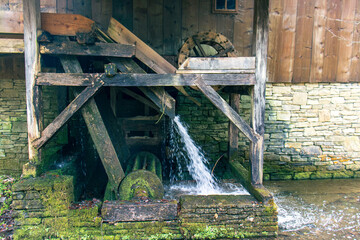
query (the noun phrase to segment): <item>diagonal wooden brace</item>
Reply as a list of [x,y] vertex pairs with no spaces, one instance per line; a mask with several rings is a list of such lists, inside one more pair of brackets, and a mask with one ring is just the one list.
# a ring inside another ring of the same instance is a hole
[[210,86],[206,85],[202,79],[198,79],[196,82],[196,85],[203,94],[220,110],[224,113],[226,117],[228,117],[231,122],[252,142],[254,143],[258,141],[260,136],[243,120],[240,116],[222,97]]
[[37,149],[40,148],[58,132],[71,117],[75,113],[104,85],[104,81],[100,78],[99,78],[94,82],[93,86],[89,86],[84,89],[53,121],[53,122],[48,125],[41,133],[41,137],[32,142]]

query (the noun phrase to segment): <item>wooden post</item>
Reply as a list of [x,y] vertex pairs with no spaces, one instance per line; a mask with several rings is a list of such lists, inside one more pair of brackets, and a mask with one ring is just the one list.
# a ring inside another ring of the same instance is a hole
[[258,141],[251,142],[250,149],[251,171],[251,180],[253,185],[262,185],[263,179],[263,163],[264,141],[264,136],[265,128],[264,124],[265,120],[265,94],[267,75],[267,71],[266,67],[267,63],[267,53],[268,31],[268,14],[269,0],[255,0],[255,17],[256,39],[256,69],[255,73],[256,81],[252,93],[252,127],[256,133],[260,136]]
[[24,43],[25,49],[24,53],[25,61],[26,96],[27,115],[28,137],[28,141],[29,163],[24,166],[23,171],[23,175],[36,175],[36,169],[35,165],[39,163],[40,159],[40,152],[33,147],[32,141],[40,137],[40,133],[42,125],[41,122],[40,100],[41,94],[41,88],[35,85],[35,76],[40,69],[40,63],[39,46],[37,40],[37,30],[41,28],[40,7],[40,0],[27,0],[23,2],[24,33]]
[[[229,150],[228,148],[229,154],[229,160],[231,160],[234,154],[237,153],[238,149],[239,131],[239,130],[230,120],[229,127]],[[230,96],[230,106],[238,113],[239,113],[240,107],[240,94],[236,93],[231,93]]]

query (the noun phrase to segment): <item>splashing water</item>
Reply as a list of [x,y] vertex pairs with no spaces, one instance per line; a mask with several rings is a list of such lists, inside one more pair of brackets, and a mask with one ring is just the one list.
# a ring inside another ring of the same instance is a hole
[[206,165],[208,162],[201,150],[194,142],[191,138],[185,125],[180,121],[180,117],[176,116],[173,120],[175,124],[175,130],[178,135],[181,136],[181,144],[184,147],[185,153],[180,151],[176,151],[180,157],[187,159],[187,167],[191,176],[196,182],[196,193],[201,195],[218,194],[221,192],[216,181],[212,175],[210,171]]

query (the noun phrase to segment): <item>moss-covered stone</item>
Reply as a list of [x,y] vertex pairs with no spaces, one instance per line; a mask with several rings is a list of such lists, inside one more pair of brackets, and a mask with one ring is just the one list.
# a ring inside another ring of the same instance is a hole
[[334,172],[333,173],[333,178],[339,179],[342,178],[352,178],[354,176],[354,172],[352,171],[336,171]]
[[294,180],[299,180],[310,179],[310,177],[312,173],[313,172],[304,172],[302,173],[295,173],[294,176]]
[[333,174],[334,173],[323,171],[317,171],[319,172],[312,173],[310,177],[310,179],[328,179],[332,178]]

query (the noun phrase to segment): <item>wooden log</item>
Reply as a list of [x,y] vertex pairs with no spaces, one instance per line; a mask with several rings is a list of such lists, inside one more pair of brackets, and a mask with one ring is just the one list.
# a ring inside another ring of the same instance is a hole
[[[68,14],[46,13],[41,13],[41,29],[46,31],[53,35],[71,36],[75,36],[77,32],[88,32],[92,31],[92,27],[94,23],[92,20],[80,15],[76,14]],[[14,12],[2,12],[0,15],[0,33],[24,33],[24,26],[23,13],[19,12]]]
[[262,185],[263,175],[262,177],[263,169],[263,153],[264,143],[263,141],[265,129],[265,95],[267,76],[267,60],[268,26],[268,12],[269,0],[256,0],[255,4],[256,18],[256,74],[255,72],[256,80],[254,88],[253,87],[252,105],[253,103],[251,120],[252,124],[252,129],[259,135],[258,141],[252,141],[250,148],[251,171],[252,183],[254,185]]
[[[228,148],[229,159],[231,159],[233,155],[237,153],[238,149],[239,131],[239,130],[231,121],[229,124],[229,150]],[[232,93],[230,95],[230,105],[234,110],[235,112],[239,113],[240,107],[240,94]]]
[[57,133],[76,112],[103,86],[104,82],[99,78],[95,83],[95,84],[86,88],[79,94],[75,98],[45,129],[41,133],[41,137],[33,142],[34,148],[40,148]]
[[33,145],[32,141],[40,137],[40,133],[42,126],[42,115],[40,109],[41,91],[40,87],[35,85],[35,76],[40,68],[40,62],[39,47],[37,41],[37,32],[41,25],[40,12],[40,0],[30,0],[28,1],[24,1],[23,5],[24,19],[24,40],[25,50],[24,54],[25,58],[25,68],[26,90],[27,121],[28,133],[28,144],[29,162],[31,163],[38,164],[40,160],[40,153]]
[[24,40],[22,39],[14,39],[0,38],[0,53],[24,53]]
[[[121,181],[125,176],[124,172],[114,146],[110,137],[107,129],[101,116],[100,112],[96,103],[94,99],[90,99],[86,105],[81,109],[81,112],[86,124],[92,139],[95,145],[106,172],[109,180],[107,189],[111,192],[116,193],[119,185]],[[60,58],[63,67],[66,72],[82,72],[81,66],[75,57],[70,56]],[[110,194],[113,195],[117,194]]]
[[200,79],[196,80],[196,85],[199,89],[217,108],[224,113],[235,126],[252,142],[257,142],[258,136],[254,131],[239,115],[212,87],[207,85]]
[[[105,82],[104,86],[117,86],[128,87],[151,86],[196,86],[196,79],[202,79],[206,85],[233,86],[240,86],[244,85],[251,86],[255,84],[255,78],[254,74],[148,74],[128,73],[116,74],[111,78],[102,78]],[[36,84],[40,85],[57,86],[87,86],[93,84],[94,80],[104,74],[94,73],[75,74],[63,73],[38,73],[36,80]]]
[[96,43],[92,45],[85,45],[79,44],[76,42],[72,42],[69,41],[65,42],[60,42],[44,43],[40,44],[40,53],[43,54],[71,55],[90,56],[100,56],[125,57],[130,58],[135,55],[135,46],[131,45],[124,44],[108,43]]
[[[152,87],[148,88],[140,87],[138,88],[159,108],[161,113],[162,112],[166,113],[171,118],[175,117],[175,99],[168,94],[163,87]],[[145,73],[145,71],[132,60],[130,59],[119,59],[111,58],[110,60],[116,64],[120,71],[124,72],[125,73]]]

